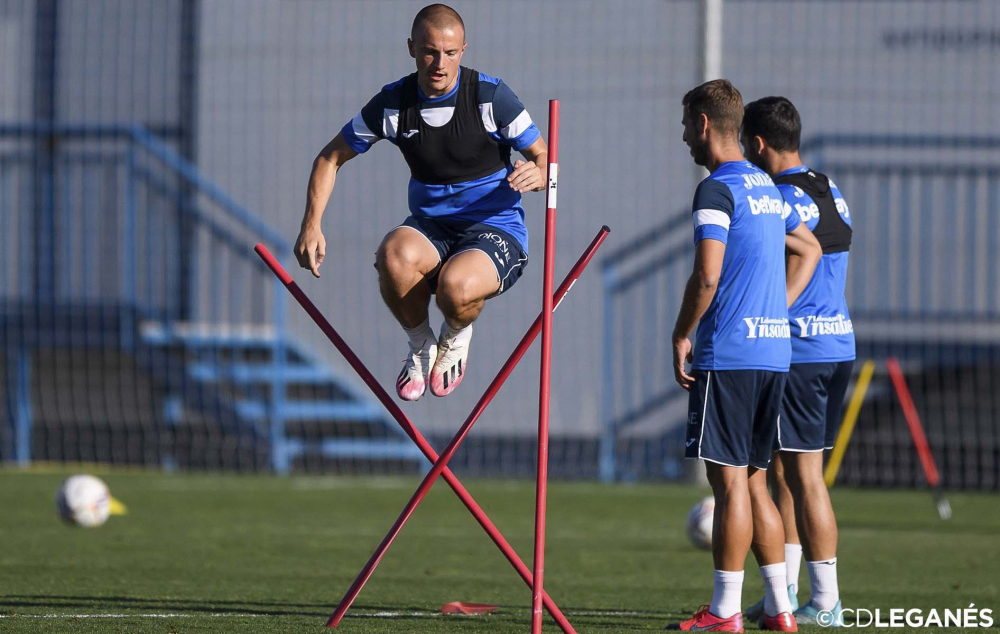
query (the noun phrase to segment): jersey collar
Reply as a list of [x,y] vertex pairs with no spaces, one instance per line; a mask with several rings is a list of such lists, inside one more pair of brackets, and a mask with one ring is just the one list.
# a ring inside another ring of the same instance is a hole
[[779,177],[791,174],[800,173],[804,173],[810,170],[805,164],[782,171],[774,176]]

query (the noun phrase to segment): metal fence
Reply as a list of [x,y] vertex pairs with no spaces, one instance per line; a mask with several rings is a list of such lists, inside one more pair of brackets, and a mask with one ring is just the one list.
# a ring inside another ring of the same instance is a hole
[[[997,488],[1000,477],[1000,414],[994,394],[1000,386],[1000,296],[997,286],[1000,269],[989,261],[1000,246],[997,211],[1000,200],[1000,138],[838,135],[816,138],[802,145],[806,162],[834,179],[851,206],[854,235],[846,293],[858,342],[858,359],[901,357],[929,432],[930,448],[945,464],[942,475],[945,486]],[[689,210],[685,210],[604,260],[604,431],[601,448],[601,478],[678,477],[685,474],[683,438],[688,396],[672,380],[670,332],[694,258]],[[877,375],[842,472],[842,479],[857,484],[917,484],[922,482],[910,437],[883,371]],[[638,357],[664,360],[656,364],[635,364]],[[955,158],[942,157],[941,150],[952,150]]]
[[[281,313],[274,285],[249,252],[258,238],[288,245],[297,232],[312,157],[382,85],[413,71],[404,43],[421,0],[0,0],[0,235],[4,407],[0,435],[3,459],[94,460],[195,468],[262,469],[376,473],[417,470],[421,464],[308,318],[293,305]],[[687,407],[673,390],[663,338],[689,267],[688,215],[681,212],[699,178],[680,139],[680,98],[716,67],[750,99],[776,93],[788,96],[801,110],[807,134],[828,139],[813,154],[837,180],[860,217],[850,296],[873,311],[858,333],[959,331],[977,333],[975,359],[987,359],[997,301],[995,167],[998,149],[978,139],[1000,128],[1000,5],[992,0],[844,0],[723,0],[711,39],[703,36],[702,0],[455,0],[467,26],[467,65],[504,78],[540,124],[549,97],[562,101],[561,203],[556,270],[564,272],[603,223],[613,230],[604,250],[630,252],[601,276],[587,270],[555,318],[551,473],[561,477],[594,477],[616,455],[619,477],[677,477],[685,474],[666,429]],[[406,341],[378,295],[371,257],[382,235],[406,217],[406,165],[389,144],[380,144],[343,170],[325,223],[330,246],[322,280],[297,279],[390,392]],[[472,372],[454,395],[402,406],[431,440],[447,439],[530,323],[540,302],[541,267],[531,263],[514,289],[489,304],[477,325]],[[534,463],[537,380],[531,351],[454,460],[465,473],[531,475]],[[842,477],[860,481],[907,482],[903,466],[887,463],[877,473],[855,471],[849,450]],[[875,131],[901,139],[953,139],[943,144],[842,143],[833,140]],[[533,262],[540,262],[541,196],[525,199]],[[627,385],[616,362],[639,351],[660,361]],[[975,398],[982,444],[995,437],[995,400]],[[972,459],[948,458],[964,474],[990,472],[988,457],[971,449]],[[956,393],[928,376],[924,389],[948,413]],[[855,442],[865,447],[867,430],[899,422],[867,411]],[[991,359],[969,384],[989,393],[996,362]],[[60,346],[22,345],[25,332],[44,332]],[[904,354],[915,386],[927,364]],[[886,459],[907,460],[902,436]],[[383,448],[364,457],[354,451],[374,439]],[[603,287],[615,288],[616,303],[602,303]],[[869,182],[887,168],[884,189]],[[905,207],[914,221],[899,225]]]

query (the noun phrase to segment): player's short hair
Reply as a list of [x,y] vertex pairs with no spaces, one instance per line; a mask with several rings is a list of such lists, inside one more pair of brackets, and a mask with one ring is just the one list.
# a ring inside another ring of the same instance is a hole
[[464,22],[456,10],[444,4],[436,3],[424,7],[416,14],[411,27],[411,39],[415,39],[419,27],[425,23],[434,28],[441,29],[452,27],[457,24],[461,27],[464,41],[465,35],[465,29]]
[[738,134],[744,113],[742,96],[732,83],[724,79],[716,79],[705,83],[689,91],[683,98],[682,103],[687,110],[688,117],[693,119],[704,113],[715,128],[724,131],[732,132]]
[[743,133],[750,138],[760,136],[770,147],[779,152],[797,151],[800,145],[801,131],[801,120],[798,111],[787,98],[778,96],[770,96],[752,102],[746,106],[743,121]]

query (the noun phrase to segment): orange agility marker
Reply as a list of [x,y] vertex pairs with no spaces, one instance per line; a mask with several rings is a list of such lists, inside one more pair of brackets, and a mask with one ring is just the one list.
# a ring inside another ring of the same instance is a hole
[[480,615],[486,614],[499,608],[495,605],[456,601],[445,604],[440,611],[445,614]]

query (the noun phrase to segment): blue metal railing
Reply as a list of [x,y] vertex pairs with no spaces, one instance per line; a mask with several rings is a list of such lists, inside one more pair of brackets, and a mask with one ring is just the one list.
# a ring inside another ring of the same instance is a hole
[[[949,323],[948,337],[977,342],[995,325],[994,343],[1000,339],[1000,267],[989,266],[1000,246],[1000,137],[913,136],[840,134],[819,136],[804,142],[801,152],[810,165],[831,175],[851,205],[855,234],[847,294],[861,349],[866,330],[886,339],[903,336],[908,342],[941,340],[943,323]],[[689,210],[683,209],[609,254],[602,262],[604,292],[602,432],[598,471],[603,480],[637,476],[670,476],[682,474],[679,459],[688,395],[672,381],[669,335],[690,270],[693,251]],[[935,150],[934,154],[922,155],[914,150]]]
[[[216,301],[222,272],[190,270],[187,284],[178,284],[184,265],[170,247],[176,245],[180,225],[188,225],[193,236],[207,229],[225,250],[227,258],[257,272],[256,285],[270,285],[271,354],[277,369],[272,385],[271,435],[275,452],[275,469],[283,470],[284,423],[282,367],[285,363],[284,290],[248,248],[257,240],[268,242],[277,254],[290,254],[291,245],[202,175],[190,163],[140,125],[32,124],[0,124],[0,213],[5,227],[17,221],[19,241],[15,275],[0,269],[0,295],[5,298],[5,314],[22,313],[17,323],[23,336],[40,310],[55,314],[65,306],[116,305],[119,309],[119,345],[128,350],[135,349],[138,322],[160,320],[168,330],[175,319],[197,320],[206,316],[196,309],[184,315],[179,307],[184,298],[196,307],[201,273],[206,272]],[[30,460],[31,403],[25,400],[30,373],[27,362],[30,351],[22,344],[11,351],[9,384],[22,389],[14,407],[17,435],[15,459],[22,464]],[[161,275],[173,283],[161,288],[154,276]],[[228,306],[228,317],[249,313]],[[234,234],[237,227],[245,234],[242,241]],[[261,323],[268,321],[267,315],[259,315]],[[69,332],[62,339],[72,344]]]
[[[307,442],[286,436],[288,418],[384,422],[386,417],[287,335],[286,326],[286,290],[252,251],[252,244],[264,241],[280,258],[291,254],[291,244],[249,212],[161,140],[139,125],[0,124],[0,232],[17,238],[11,246],[15,256],[0,254],[0,330],[0,349],[6,353],[7,413],[16,428],[13,459],[26,464],[31,458],[30,358],[32,345],[107,346],[107,332],[114,332],[114,341],[166,388],[160,419],[175,426],[189,407],[197,408],[255,445],[269,445],[273,471],[287,473],[293,458],[307,449]],[[386,443],[376,438],[354,442],[325,441],[318,450],[333,457],[415,459],[421,456],[409,443]],[[288,385],[306,382],[328,396],[318,400],[289,402]],[[389,424],[390,436],[402,439],[404,434]],[[55,332],[57,320],[70,332]],[[39,250],[37,244],[59,245]],[[98,325],[99,336],[87,329]]]

